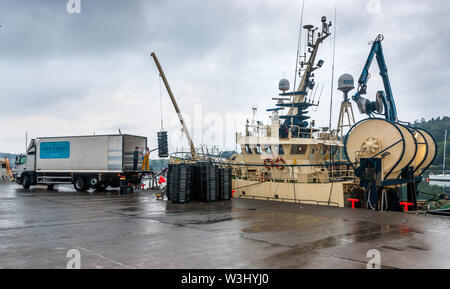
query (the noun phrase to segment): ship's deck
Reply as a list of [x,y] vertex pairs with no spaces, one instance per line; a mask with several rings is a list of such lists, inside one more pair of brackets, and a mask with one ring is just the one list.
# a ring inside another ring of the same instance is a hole
[[29,192],[16,185],[0,185],[0,268],[65,268],[68,260],[66,256],[69,249],[76,249],[81,252],[81,268],[366,268],[368,250],[377,249],[381,254],[381,266],[385,268],[450,268],[450,218],[390,212],[373,212],[343,208],[322,207],[275,202],[237,199],[212,203],[173,204],[167,201],[157,201],[152,192],[139,192],[132,195],[118,196],[118,191],[83,193],[77,193],[69,187],[60,187],[59,191],[47,192],[44,188],[34,187]]

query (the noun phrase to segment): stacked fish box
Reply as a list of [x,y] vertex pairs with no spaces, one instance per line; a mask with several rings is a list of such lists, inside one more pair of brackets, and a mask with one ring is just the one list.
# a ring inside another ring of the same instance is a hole
[[167,182],[169,194],[173,202],[186,202],[190,200],[205,202],[208,202],[222,200],[229,200],[231,196],[231,169],[225,168],[220,168],[216,165],[209,163],[198,163],[196,164],[173,164],[169,165],[168,179]]
[[219,171],[219,199],[224,200],[228,200],[231,198],[232,178],[232,172],[231,168],[220,168]]
[[168,178],[168,194],[170,199],[175,203],[184,203],[189,201],[190,197],[190,177],[191,171],[189,166],[184,164],[178,165],[169,165]]
[[198,186],[196,188],[199,192],[198,197],[199,195],[198,201],[208,202],[217,200],[217,190],[216,186],[217,182],[217,166],[212,165],[204,163],[198,164],[196,177]]
[[174,165],[172,164],[168,164],[167,178],[166,183],[167,181],[166,185],[167,189],[166,190],[167,197],[170,201],[171,199],[171,193],[174,189],[173,185],[174,175]]

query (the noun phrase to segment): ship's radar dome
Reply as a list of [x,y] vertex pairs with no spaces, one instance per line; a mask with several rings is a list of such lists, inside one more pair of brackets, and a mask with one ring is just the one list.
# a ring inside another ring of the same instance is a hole
[[354,78],[349,74],[344,74],[338,78],[338,90],[342,91],[345,93],[350,91],[355,88],[354,85]]
[[286,79],[281,79],[279,82],[279,90],[283,91],[284,92],[290,89],[290,84],[288,80]]

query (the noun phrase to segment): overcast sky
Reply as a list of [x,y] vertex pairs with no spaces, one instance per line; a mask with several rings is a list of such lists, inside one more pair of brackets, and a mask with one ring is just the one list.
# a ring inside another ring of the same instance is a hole
[[[267,124],[268,114],[265,109],[273,107],[272,98],[278,95],[278,80],[286,78],[293,82],[300,16],[301,0],[183,0],[128,0],[80,0],[81,13],[68,13],[66,9],[67,0],[0,0],[0,80],[1,118],[0,151],[16,153],[25,150],[25,131],[29,137],[117,133],[119,128],[125,133],[149,136],[151,147],[155,145],[156,132],[160,129],[160,84],[158,74],[150,55],[152,51],[156,52],[193,134],[196,145],[204,142],[226,149],[234,149],[234,130],[243,130],[245,118],[251,118],[251,108],[255,103],[258,108],[257,117]],[[346,72],[358,79],[370,48],[367,43],[380,33],[384,34],[383,47],[400,120],[408,121],[450,114],[450,65],[448,49],[450,42],[450,1],[376,0],[306,1],[303,24],[320,25],[320,16],[325,15],[334,22],[335,4],[337,11],[336,40],[335,78]],[[318,59],[325,60],[324,67],[316,72],[316,82],[325,85],[319,109],[311,114],[319,126],[328,126],[331,85],[332,45],[333,37],[329,37],[319,51]],[[180,137],[180,126],[163,85],[162,98],[164,128],[169,131],[171,151],[186,145],[186,140]],[[382,88],[377,66],[373,64],[367,97],[374,99],[376,91]],[[333,88],[333,123],[335,127],[342,94]],[[353,103],[357,119],[363,118]]]

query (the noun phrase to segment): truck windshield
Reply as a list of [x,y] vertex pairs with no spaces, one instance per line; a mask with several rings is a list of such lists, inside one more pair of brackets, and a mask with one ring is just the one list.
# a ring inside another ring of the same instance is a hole
[[22,156],[20,159],[19,164],[26,164],[27,158],[26,156]]

